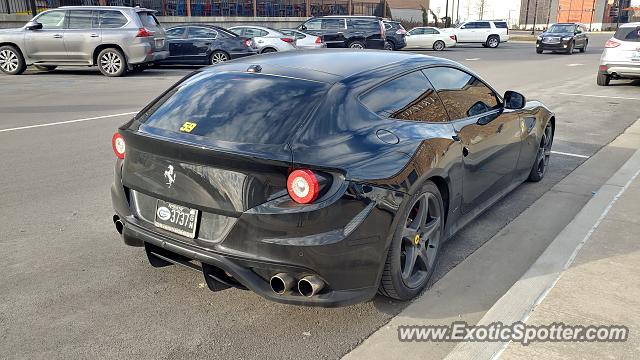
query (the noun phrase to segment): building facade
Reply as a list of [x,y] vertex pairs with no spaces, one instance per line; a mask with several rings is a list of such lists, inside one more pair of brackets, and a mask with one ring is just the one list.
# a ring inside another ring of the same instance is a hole
[[524,29],[532,29],[535,23],[536,29],[544,29],[550,24],[558,22],[574,22],[581,23],[593,31],[611,30],[616,28],[618,23],[636,22],[640,20],[640,0],[521,0],[520,19],[520,27]]

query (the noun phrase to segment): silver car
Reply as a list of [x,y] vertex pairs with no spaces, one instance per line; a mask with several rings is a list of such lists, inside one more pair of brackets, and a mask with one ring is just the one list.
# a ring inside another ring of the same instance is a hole
[[311,49],[326,48],[326,45],[319,36],[311,35],[298,30],[290,29],[279,29],[280,32],[295,39],[295,44],[298,49]]
[[295,39],[271,28],[259,26],[250,26],[235,26],[228,29],[232,31],[240,36],[253,39],[257,46],[259,53],[265,53],[283,51],[295,50]]
[[601,86],[609,86],[611,79],[632,78],[640,78],[640,22],[622,24],[611,39],[606,42],[604,51],[601,57],[597,79],[597,84]]
[[76,6],[72,7],[62,7],[40,13],[20,29],[0,30],[0,70],[7,74],[14,75],[23,73],[28,65],[35,65],[39,70],[52,71],[58,66],[97,66],[105,76],[122,76],[128,71],[141,71],[150,63],[167,58],[169,54],[165,38],[165,32],[154,15],[154,10],[139,8],[108,6]]

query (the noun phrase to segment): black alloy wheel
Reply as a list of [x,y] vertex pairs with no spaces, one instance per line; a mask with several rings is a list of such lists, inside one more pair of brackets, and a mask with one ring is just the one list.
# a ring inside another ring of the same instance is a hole
[[553,143],[553,128],[550,120],[546,126],[538,149],[535,162],[529,176],[528,180],[532,182],[537,182],[542,180],[547,170],[550,159],[552,145]]

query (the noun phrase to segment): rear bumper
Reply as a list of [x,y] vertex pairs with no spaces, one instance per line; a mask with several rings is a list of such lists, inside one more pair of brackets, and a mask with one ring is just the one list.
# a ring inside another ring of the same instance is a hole
[[169,50],[155,50],[152,45],[145,42],[142,43],[134,44],[125,48],[127,59],[128,64],[138,64],[154,62],[163,60],[169,57]]
[[599,74],[613,75],[621,77],[631,77],[633,78],[640,77],[640,62],[613,62],[609,63],[604,63],[599,66],[607,66],[607,71],[599,70]]
[[[158,228],[136,213],[132,192],[120,183],[120,164],[116,168],[116,178],[111,190],[113,207],[123,225],[122,236],[126,245],[142,246],[146,243],[169,252],[214,267],[230,274],[240,285],[272,301],[297,305],[330,307],[343,306],[368,300],[375,296],[386,255],[393,218],[405,195],[385,189],[368,187],[353,185],[342,198],[326,207],[307,212],[289,213],[244,212],[237,218],[233,218],[233,225],[221,240],[189,239]],[[289,274],[297,280],[309,275],[315,275],[325,282],[325,288],[319,293],[311,297],[305,297],[297,293],[296,289],[281,295],[272,291],[268,280],[274,275],[282,272]]]

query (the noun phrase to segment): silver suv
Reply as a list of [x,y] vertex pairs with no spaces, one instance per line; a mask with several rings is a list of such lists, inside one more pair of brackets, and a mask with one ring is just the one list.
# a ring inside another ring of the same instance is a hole
[[154,15],[154,10],[139,8],[108,6],[75,6],[62,7],[40,13],[20,29],[0,30],[0,70],[6,74],[15,75],[23,73],[28,65],[34,65],[40,70],[51,71],[58,66],[97,66],[105,76],[122,76],[128,71],[141,71],[150,63],[167,58],[169,54],[165,38],[165,32]]

